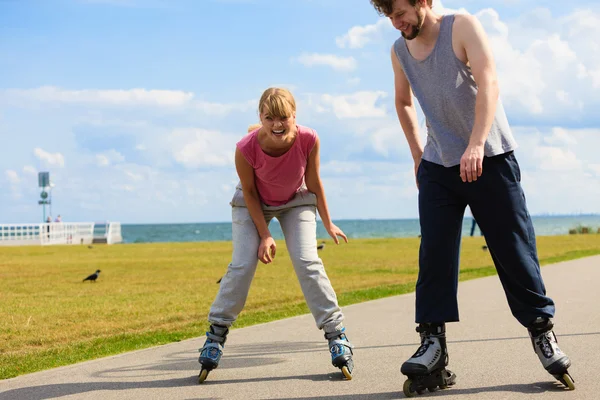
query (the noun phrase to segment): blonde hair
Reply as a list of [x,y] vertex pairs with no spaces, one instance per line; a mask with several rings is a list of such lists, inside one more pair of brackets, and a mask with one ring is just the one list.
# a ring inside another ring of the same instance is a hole
[[260,124],[251,124],[253,125],[249,125],[247,133],[248,131],[248,133],[252,132],[257,129],[261,128],[263,126]]
[[259,106],[258,110],[260,114],[267,113],[272,116],[280,118],[290,117],[294,113],[296,112],[296,105],[294,97],[289,90],[281,88],[269,88],[263,92],[259,102]]

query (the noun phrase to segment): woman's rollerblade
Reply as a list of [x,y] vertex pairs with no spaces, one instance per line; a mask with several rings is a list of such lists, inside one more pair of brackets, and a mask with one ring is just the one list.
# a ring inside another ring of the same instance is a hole
[[352,358],[353,353],[352,351],[353,345],[348,340],[344,332],[345,328],[340,331],[329,333],[325,333],[325,337],[328,341],[333,365],[334,366],[340,369],[347,380],[352,380],[352,373],[354,366]]
[[432,392],[438,388],[443,389],[455,384],[455,374],[445,368],[448,364],[449,359],[446,345],[445,328],[445,324],[425,324],[421,323],[415,330],[420,333],[421,340],[421,345],[410,359],[403,363],[401,367],[401,373],[408,377],[403,386],[403,392],[408,397],[413,397],[415,393],[422,394],[426,389]]
[[200,352],[199,362],[201,365],[201,370],[199,376],[199,383],[203,383],[207,377],[210,371],[218,367],[219,362],[223,352],[223,347],[226,341],[226,337],[228,333],[228,328],[223,326],[211,325],[210,327],[210,331],[206,332],[207,339],[203,347],[199,350]]
[[567,371],[571,364],[569,357],[558,347],[556,336],[552,330],[553,324],[550,319],[538,317],[528,329],[533,347],[541,362],[545,369],[565,386],[571,390],[575,390],[574,380]]

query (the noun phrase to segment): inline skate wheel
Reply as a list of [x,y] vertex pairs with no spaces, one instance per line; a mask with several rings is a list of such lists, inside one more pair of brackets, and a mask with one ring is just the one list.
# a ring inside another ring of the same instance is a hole
[[416,392],[411,390],[412,381],[411,379],[407,379],[404,383],[403,386],[403,393],[404,393],[406,397],[410,398],[415,396]]
[[570,390],[574,390],[575,388],[574,381],[573,379],[568,372],[566,373],[565,373],[558,379]]
[[205,369],[201,369],[198,379],[198,383],[201,384],[205,381],[208,375],[209,371]]
[[352,375],[350,371],[347,366],[343,366],[341,369],[342,372],[344,376],[347,380],[351,380],[352,379]]

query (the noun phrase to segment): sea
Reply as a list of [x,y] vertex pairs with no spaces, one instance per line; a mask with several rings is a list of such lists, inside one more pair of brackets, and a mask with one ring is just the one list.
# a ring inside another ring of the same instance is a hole
[[[221,223],[133,224],[122,224],[122,234],[124,243],[175,242],[193,242],[232,241],[231,222]],[[362,219],[360,220],[334,220],[335,224],[344,231],[348,238],[397,238],[416,237],[420,235],[419,219]],[[568,235],[570,230],[588,226],[593,233],[597,233],[600,228],[600,215],[582,215],[570,216],[532,216],[536,236]],[[284,239],[278,220],[274,219],[269,227],[274,239]],[[462,235],[467,236],[471,234],[472,217],[464,217]],[[324,239],[329,237],[321,222],[317,222],[317,238]],[[481,235],[478,226],[473,234]]]

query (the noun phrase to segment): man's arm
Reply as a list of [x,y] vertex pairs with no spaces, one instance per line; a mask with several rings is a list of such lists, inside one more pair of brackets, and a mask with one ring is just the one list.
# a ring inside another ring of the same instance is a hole
[[461,176],[463,180],[471,182],[481,175],[482,171],[483,152],[485,143],[495,116],[499,92],[494,59],[485,31],[476,17],[468,15],[457,15],[455,31],[461,50],[463,50],[478,88],[475,110],[475,118],[468,147],[461,160]]
[[415,174],[420,163],[423,152],[423,147],[419,136],[418,127],[418,123],[416,111],[413,101],[412,92],[410,85],[395,52],[393,45],[391,51],[391,57],[394,74],[395,104],[398,117],[408,143],[415,165]]

